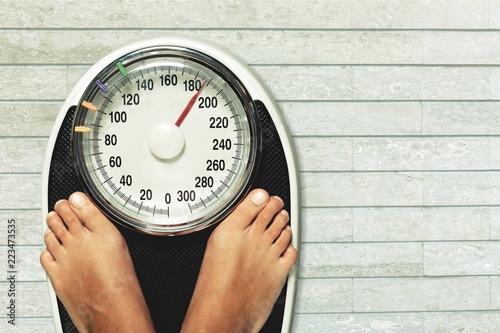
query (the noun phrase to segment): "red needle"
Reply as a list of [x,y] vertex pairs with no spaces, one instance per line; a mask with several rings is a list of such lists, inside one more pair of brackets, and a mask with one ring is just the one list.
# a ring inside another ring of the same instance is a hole
[[177,127],[181,127],[180,126],[188,114],[190,112],[198,97],[201,92],[206,85],[206,83],[208,82],[204,81],[200,88],[196,93],[190,100],[177,120],[175,124]]

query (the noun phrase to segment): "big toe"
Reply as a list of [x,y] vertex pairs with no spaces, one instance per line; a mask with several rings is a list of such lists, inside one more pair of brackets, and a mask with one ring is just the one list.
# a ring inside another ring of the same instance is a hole
[[264,190],[260,189],[256,189],[251,192],[235,209],[228,217],[227,220],[229,220],[231,225],[240,227],[240,228],[244,229],[250,225],[264,208],[266,204],[269,200],[269,194]]
[[91,231],[93,231],[99,228],[114,227],[111,223],[97,207],[90,200],[86,194],[79,192],[74,192],[69,198],[69,202],[72,209],[77,216],[85,227]]

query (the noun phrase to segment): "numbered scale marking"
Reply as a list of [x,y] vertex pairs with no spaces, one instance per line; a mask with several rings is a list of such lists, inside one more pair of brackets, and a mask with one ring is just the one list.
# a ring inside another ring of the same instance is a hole
[[172,234],[195,231],[213,223],[229,212],[248,187],[254,172],[260,141],[256,131],[256,120],[253,103],[237,78],[222,65],[206,55],[187,49],[161,47],[140,50],[119,59],[100,72],[84,93],[77,108],[74,125],[73,146],[75,164],[83,184],[99,206],[108,214],[127,225],[147,233]]

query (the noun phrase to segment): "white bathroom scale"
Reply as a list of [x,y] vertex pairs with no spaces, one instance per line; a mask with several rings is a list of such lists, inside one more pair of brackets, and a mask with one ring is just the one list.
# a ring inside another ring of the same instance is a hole
[[[299,174],[293,145],[282,115],[268,90],[249,67],[226,50],[200,40],[178,37],[169,37],[140,41],[123,47],[102,58],[84,74],[64,102],[49,140],[42,177],[43,223],[46,229],[45,217],[57,201],[76,191],[84,191],[111,221],[115,223],[127,242],[144,295],[152,316],[157,332],[179,332],[194,289],[208,238],[213,230],[253,188],[262,188],[284,200],[293,233],[292,245],[299,250],[300,230]],[[285,286],[261,332],[287,332],[291,330],[298,270],[296,265],[289,275]],[[53,312],[57,332],[78,332],[58,298],[49,283]]]

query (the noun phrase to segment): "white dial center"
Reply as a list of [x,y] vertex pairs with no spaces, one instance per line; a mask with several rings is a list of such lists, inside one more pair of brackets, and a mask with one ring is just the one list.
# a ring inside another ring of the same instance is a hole
[[160,123],[153,128],[150,133],[149,138],[149,147],[151,152],[157,157],[161,159],[172,159],[178,156],[182,151],[184,147],[185,141],[184,136],[180,128],[173,124],[167,123]]

